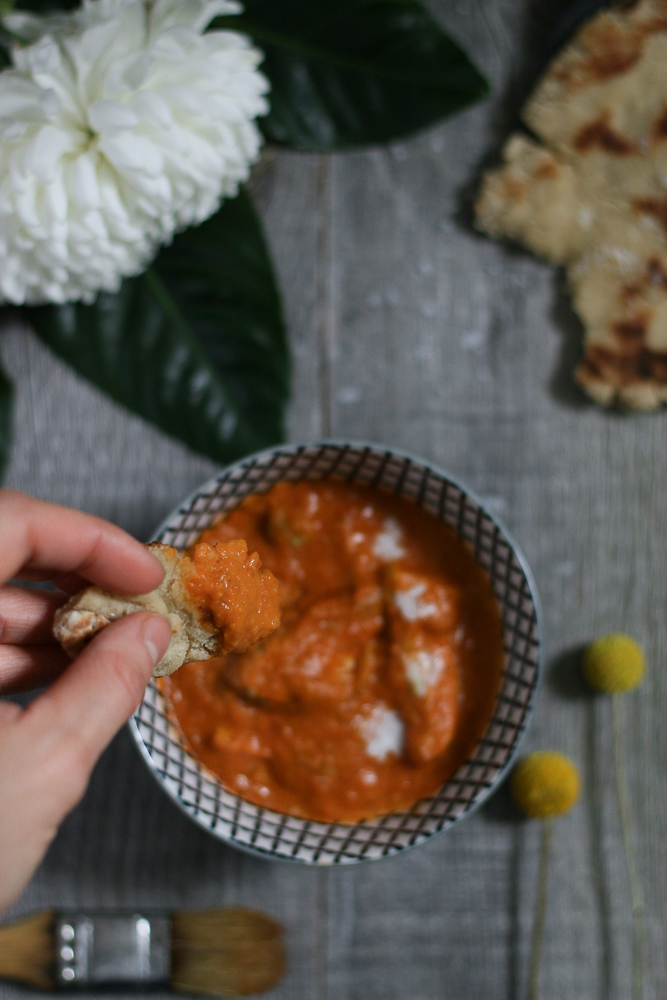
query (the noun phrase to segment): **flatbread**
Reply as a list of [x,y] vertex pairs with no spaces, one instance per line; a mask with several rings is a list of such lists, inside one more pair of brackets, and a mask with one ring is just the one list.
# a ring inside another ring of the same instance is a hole
[[181,557],[176,549],[160,543],[152,543],[148,547],[166,569],[164,581],[157,590],[141,595],[121,595],[93,586],[84,589],[69,600],[55,615],[53,632],[56,639],[71,657],[75,657],[100,630],[120,618],[142,610],[156,612],[168,618],[172,626],[172,637],[167,651],[154,670],[154,677],[164,676],[172,673],[184,663],[202,661],[218,654],[221,648],[221,638],[214,626],[193,603],[184,586],[183,573],[189,562],[188,557]]
[[565,265],[575,308],[585,327],[584,358],[576,372],[577,381],[600,404],[618,403],[634,409],[652,409],[667,401],[667,0],[645,0],[601,13],[586,23],[550,66],[523,111],[523,119],[540,142],[521,134],[511,136],[503,151],[504,166],[485,175],[476,207],[476,227],[495,237],[510,237],[553,263]]

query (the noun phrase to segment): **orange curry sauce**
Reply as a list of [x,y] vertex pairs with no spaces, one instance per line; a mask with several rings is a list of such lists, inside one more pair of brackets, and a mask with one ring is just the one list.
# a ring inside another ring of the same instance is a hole
[[218,632],[222,651],[228,652],[234,649],[243,651],[275,630],[280,625],[280,585],[272,573],[261,567],[261,561],[256,551],[249,555],[246,542],[241,538],[212,544],[200,540],[189,551],[189,564],[185,577],[186,587],[192,599]]
[[213,543],[242,537],[281,582],[281,627],[250,650],[186,666],[162,681],[162,689],[190,749],[230,790],[259,805],[313,820],[350,822],[409,807],[438,788],[467,757],[489,722],[500,686],[503,659],[500,611],[487,575],[453,531],[408,500],[371,487],[326,481],[278,484],[265,494],[248,498],[221,523],[206,531],[199,540]]

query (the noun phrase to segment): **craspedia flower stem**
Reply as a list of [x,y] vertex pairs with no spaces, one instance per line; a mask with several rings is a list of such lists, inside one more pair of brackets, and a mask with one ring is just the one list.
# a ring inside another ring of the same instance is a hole
[[632,902],[633,928],[633,1000],[642,1000],[645,941],[643,894],[633,841],[630,804],[624,769],[624,743],[622,709],[619,698],[621,693],[629,691],[639,684],[645,674],[645,657],[642,647],[631,637],[617,632],[597,639],[586,648],[583,661],[583,670],[586,680],[594,690],[612,695],[614,774],[621,829]]
[[554,817],[568,811],[578,798],[580,787],[579,773],[573,763],[562,754],[551,751],[538,751],[521,761],[514,770],[511,782],[511,791],[515,800],[527,817],[543,820],[541,841],[537,896],[531,945],[528,994],[529,1000],[537,1000],[539,993],[539,978],[547,904],[548,878]]
[[538,1000],[539,992],[539,977],[544,936],[544,930],[546,915],[549,866],[553,831],[553,819],[551,816],[542,823],[538,883],[538,889],[531,944],[528,996],[528,1000]]
[[622,707],[620,703],[620,696],[617,694],[612,697],[612,707],[615,781],[621,827],[631,895],[633,920],[633,1000],[642,1000],[645,939],[643,894],[634,845],[628,792],[623,765],[624,749]]

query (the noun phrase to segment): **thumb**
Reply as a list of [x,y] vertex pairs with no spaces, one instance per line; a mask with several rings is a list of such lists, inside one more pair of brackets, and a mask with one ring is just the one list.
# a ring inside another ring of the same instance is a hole
[[166,649],[172,632],[168,622],[160,616],[142,613],[122,620],[106,628],[45,693],[22,712],[17,706],[0,702],[0,893],[0,910],[18,896],[53,838],[62,819],[81,798],[96,761],[107,744],[137,706],[153,668]]
[[164,617],[142,611],[122,619],[102,630],[54,684],[26,709],[22,722],[23,729],[32,731],[33,746],[67,765],[71,775],[82,780],[82,794],[93,767],[101,754],[113,737],[138,706],[155,665],[165,652],[171,637],[171,626]]

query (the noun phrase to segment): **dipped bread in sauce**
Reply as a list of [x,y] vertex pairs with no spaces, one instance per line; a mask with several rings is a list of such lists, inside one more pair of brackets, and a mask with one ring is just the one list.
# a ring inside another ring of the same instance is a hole
[[155,678],[171,674],[185,663],[198,661],[235,649],[244,650],[277,628],[280,621],[280,595],[278,582],[268,569],[262,569],[258,553],[249,553],[245,540],[234,539],[223,542],[198,542],[186,555],[158,541],[146,546],[164,567],[165,575],[159,587],[145,594],[125,595],[92,585],[77,593],[54,614],[53,635],[71,657],[77,656],[96,634],[118,619],[142,610],[148,610],[165,616],[171,624],[172,634],[168,649],[154,669]]
[[489,724],[500,686],[503,662],[501,617],[489,578],[454,531],[405,498],[369,486],[323,481],[278,484],[265,494],[248,497],[225,520],[203,533],[199,541],[212,544],[242,537],[281,583],[281,626],[249,650],[189,664],[159,684],[190,751],[232,791],[255,804],[307,819],[349,823],[408,808],[437,789],[466,759]]

